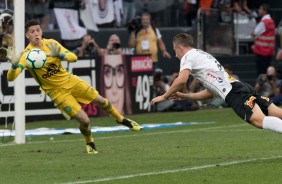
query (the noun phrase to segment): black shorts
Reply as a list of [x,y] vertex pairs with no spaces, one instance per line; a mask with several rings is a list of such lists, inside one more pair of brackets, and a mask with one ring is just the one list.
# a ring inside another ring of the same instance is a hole
[[225,99],[225,102],[234,110],[236,114],[244,120],[250,123],[250,118],[252,114],[252,110],[256,102],[256,104],[261,108],[262,112],[266,115],[268,115],[268,108],[271,103],[267,97],[259,96],[256,92],[254,88],[250,85],[246,83],[242,82],[233,82],[232,84],[231,82],[232,88],[232,89],[228,94]]

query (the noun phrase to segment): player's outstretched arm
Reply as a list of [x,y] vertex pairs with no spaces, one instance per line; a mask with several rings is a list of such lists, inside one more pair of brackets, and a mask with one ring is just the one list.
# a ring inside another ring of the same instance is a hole
[[169,99],[170,96],[176,92],[181,89],[185,86],[187,81],[190,74],[190,70],[186,69],[188,70],[182,70],[179,74],[179,75],[173,82],[171,86],[165,94],[154,98],[152,99],[151,104],[154,105],[156,103]]
[[64,60],[70,62],[77,62],[77,56],[72,52],[68,50],[67,49],[64,53],[65,57]]
[[177,92],[173,94],[169,99],[174,100],[191,100],[191,97],[190,97],[192,93],[187,93]]
[[65,48],[60,44],[56,41],[55,40],[51,40],[51,42],[46,44],[50,51],[49,53],[46,53],[47,57],[55,57],[61,60],[67,61],[70,62],[75,62],[77,61],[77,57],[76,55]]
[[208,90],[206,89],[197,93],[186,93],[186,94],[179,92],[174,93],[170,98],[170,99],[179,100],[196,100],[194,101],[205,100],[210,99],[214,97],[214,94]]
[[7,55],[6,57],[11,64],[12,64],[12,68],[8,71],[7,76],[7,80],[10,81],[14,81],[17,77],[22,71],[24,68],[23,66],[19,65],[20,60],[23,54],[23,52],[18,55],[16,54],[15,49],[14,47],[9,47],[5,50],[7,51]]
[[23,69],[20,67],[18,67],[14,69],[13,68],[8,71],[7,76],[7,80],[10,81],[14,81],[17,77],[22,71]]
[[159,96],[158,96],[152,99],[151,104],[151,105],[155,105],[153,104],[163,101],[168,99],[163,95]]

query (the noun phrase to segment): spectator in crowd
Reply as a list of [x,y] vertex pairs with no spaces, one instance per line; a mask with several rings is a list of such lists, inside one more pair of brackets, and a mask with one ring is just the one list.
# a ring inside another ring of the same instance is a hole
[[282,60],[282,48],[279,48],[279,49],[276,55],[276,60]]
[[256,56],[257,75],[261,74],[266,73],[266,69],[270,66],[275,47],[275,24],[273,20],[269,15],[270,7],[268,4],[262,4],[259,9],[258,11],[261,18],[260,22],[258,24],[255,29],[251,34],[255,39],[255,44],[251,46],[252,50]]
[[282,60],[282,19],[281,19],[278,26],[277,27],[277,32],[279,35],[280,48],[278,50],[276,54],[276,60]]
[[252,15],[252,11],[249,9],[248,4],[248,0],[235,0],[234,3],[234,7],[237,12],[240,13],[248,15],[250,18]]
[[228,22],[228,23],[232,21],[232,15],[235,10],[235,8],[233,2],[235,1],[231,0],[219,0],[217,3],[217,7],[220,11],[221,21],[224,22]]
[[96,56],[96,55],[100,56],[111,55],[115,55],[122,54],[121,45],[120,39],[118,35],[114,34],[112,34],[109,38],[106,48],[100,48],[100,47],[95,40],[90,34],[87,34],[83,37],[82,42],[82,46],[77,48],[74,52],[75,53],[79,56],[77,57],[85,57]]
[[[154,72],[154,77],[153,94],[154,97],[164,94],[169,88],[170,87],[168,83],[165,82],[165,77],[163,73],[163,70],[159,68],[156,68]],[[156,106],[156,111],[166,111],[170,109],[174,104],[173,100],[167,100],[160,103]]]
[[74,53],[79,57],[94,57],[92,56],[102,55],[102,52],[99,46],[96,42],[94,38],[89,34],[86,34],[82,39],[82,45],[75,50]]
[[112,34],[109,38],[107,45],[105,49],[101,49],[101,54],[100,54],[101,56],[108,55],[113,55],[122,54],[121,46],[121,42],[119,36],[115,34]]
[[13,16],[13,11],[9,10],[4,10],[1,15],[0,18],[0,36],[2,40],[1,46],[6,48],[11,47],[13,46],[14,38],[14,33]]
[[270,66],[267,68],[267,72],[264,74],[260,74],[257,79],[257,81],[255,85],[255,89],[259,95],[268,97],[272,99],[273,103],[277,105],[280,104],[280,100],[281,101],[279,96],[281,95],[280,88],[281,90],[281,79],[280,81],[277,77],[276,69],[272,66]]
[[[122,23],[123,9],[123,0],[114,0],[113,3],[114,12],[115,26],[117,27],[121,27]],[[107,1],[103,1],[106,2],[107,4]]]
[[[14,43],[14,35],[13,16],[13,12],[12,10],[4,9],[6,10],[2,10],[0,17],[0,62],[6,62],[7,60],[6,55],[7,57],[7,48],[12,47],[13,47]],[[2,7],[1,3],[0,6],[1,7]],[[5,7],[4,4],[3,6]]]
[[248,8],[247,1],[248,0],[218,0],[220,1],[215,1],[215,5],[218,7],[221,12],[220,14],[221,16],[221,20],[224,22],[232,22],[232,14],[234,13],[238,13],[245,14],[249,16],[253,15],[252,14],[252,11]]
[[11,1],[4,0],[0,0],[0,9],[7,9],[14,10],[14,1],[10,0]]
[[162,69],[158,68],[154,71],[154,86],[156,89],[156,93],[159,94],[164,94],[167,90],[168,88],[169,90],[169,85],[166,80]]
[[50,20],[49,9],[48,10],[49,4],[50,2],[47,0],[26,0],[25,7],[26,14],[29,19],[35,19],[39,21],[40,21],[42,29],[47,31]]
[[159,29],[158,29],[151,25],[151,16],[148,12],[144,12],[141,17],[141,28],[133,31],[130,33],[129,46],[131,48],[135,48],[136,52],[136,54],[149,54],[153,55],[151,56],[153,63],[153,67],[154,69],[158,68],[157,64],[158,60],[158,45],[163,55],[163,57],[170,58],[171,58],[170,54],[167,52],[166,47],[162,39]]
[[184,25],[187,26],[191,27],[192,26],[195,24],[195,21],[197,13],[197,0],[182,0],[182,7],[183,15],[185,19],[184,20]]
[[136,13],[136,9],[135,5],[134,0],[123,0],[123,25],[126,25],[128,23],[135,17]]
[[14,33],[12,30],[12,32],[4,34],[2,38],[2,46],[6,48],[11,47],[12,47],[14,43],[13,44],[14,40]]
[[276,56],[276,60],[282,60],[282,48],[280,48],[277,53]]
[[212,6],[214,0],[199,0],[199,7],[205,14],[205,15],[209,16],[210,14],[210,10]]

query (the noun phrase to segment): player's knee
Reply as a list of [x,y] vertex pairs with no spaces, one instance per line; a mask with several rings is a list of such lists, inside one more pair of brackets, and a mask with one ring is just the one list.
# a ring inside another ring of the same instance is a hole
[[90,123],[90,119],[86,116],[87,117],[79,117],[75,119],[80,122],[82,124],[89,124]]
[[262,121],[254,120],[250,122],[252,123],[251,124],[257,128],[262,128]]
[[253,115],[250,117],[250,123],[254,126],[258,128],[262,128],[263,122],[263,120],[265,116],[260,116],[255,114],[251,114]]
[[100,107],[101,106],[105,105],[106,101],[106,99],[101,96],[98,96],[98,97],[94,99],[93,103]]
[[74,118],[80,123],[84,123],[89,124],[90,122],[90,120],[86,113],[82,110],[78,112],[73,118]]

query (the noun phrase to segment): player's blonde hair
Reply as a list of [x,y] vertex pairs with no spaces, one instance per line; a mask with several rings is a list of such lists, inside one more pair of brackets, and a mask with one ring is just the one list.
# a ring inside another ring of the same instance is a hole
[[173,44],[176,45],[181,45],[185,47],[194,47],[194,44],[192,36],[188,34],[184,33],[180,33],[176,35],[175,35],[173,39]]

